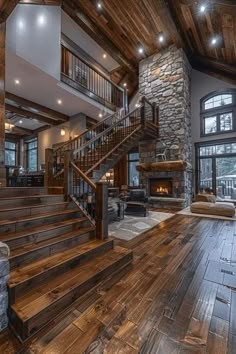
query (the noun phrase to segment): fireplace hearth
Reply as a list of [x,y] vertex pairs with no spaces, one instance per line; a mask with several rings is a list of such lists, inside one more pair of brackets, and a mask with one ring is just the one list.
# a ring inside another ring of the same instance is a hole
[[155,197],[173,197],[173,182],[172,178],[150,178],[149,181],[149,195]]

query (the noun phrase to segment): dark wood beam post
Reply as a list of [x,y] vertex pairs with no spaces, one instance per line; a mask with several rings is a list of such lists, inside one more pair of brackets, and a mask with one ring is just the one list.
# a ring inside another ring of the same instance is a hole
[[50,187],[52,182],[53,170],[53,149],[47,148],[49,149],[45,149],[45,174],[44,181],[45,187]]
[[141,111],[141,123],[145,128],[145,97],[143,96],[141,100],[141,106],[142,104]]
[[72,152],[71,150],[67,150],[64,154],[64,191],[65,201],[69,201],[70,197],[70,195],[72,192],[72,170],[70,162],[72,161]]
[[96,238],[102,240],[104,240],[108,238],[108,184],[103,182],[97,182],[96,185]]
[[5,158],[5,44],[6,24],[1,22],[0,27],[0,187],[6,186],[6,179]]

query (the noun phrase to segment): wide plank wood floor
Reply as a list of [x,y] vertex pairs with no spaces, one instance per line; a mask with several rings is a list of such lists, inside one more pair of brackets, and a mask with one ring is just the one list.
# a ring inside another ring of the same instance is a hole
[[146,238],[134,246],[134,262],[133,267],[107,281],[76,302],[73,306],[24,344],[20,344],[8,330],[0,334],[0,353],[70,354],[86,353],[101,354],[132,353],[153,354],[200,354],[204,353],[217,354],[236,354],[236,222],[230,221],[176,215],[147,232]]

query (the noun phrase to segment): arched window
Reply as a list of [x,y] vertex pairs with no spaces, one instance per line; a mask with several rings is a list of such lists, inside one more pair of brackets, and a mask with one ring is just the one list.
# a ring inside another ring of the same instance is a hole
[[214,92],[204,97],[201,101],[201,136],[215,135],[232,132],[236,130],[236,90],[227,90],[220,92]]

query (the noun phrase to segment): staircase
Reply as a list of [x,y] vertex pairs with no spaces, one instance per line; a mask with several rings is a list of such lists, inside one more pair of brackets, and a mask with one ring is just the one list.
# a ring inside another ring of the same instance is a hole
[[7,243],[10,248],[10,278],[8,283],[9,297],[9,312],[10,326],[21,340],[25,340],[47,324],[58,315],[65,310],[78,298],[107,278],[129,265],[132,260],[132,252],[113,245],[113,240],[99,240],[95,238],[95,226],[83,215],[74,202],[64,202],[64,195],[32,195],[13,197],[0,196],[0,241]]
[[46,170],[46,179],[48,183],[48,190],[53,190],[57,184],[58,176],[64,183],[64,195],[53,195],[37,193],[12,197],[0,192],[0,241],[7,243],[10,248],[10,277],[8,285],[9,293],[9,312],[10,324],[17,336],[23,341],[34,334],[69,307],[75,300],[109,277],[122,270],[126,270],[132,261],[132,252],[114,245],[112,240],[108,238],[107,206],[107,185],[99,182],[100,178],[143,137],[158,137],[157,108],[143,97],[142,105],[127,115],[121,110],[99,123],[95,127],[69,142],[54,151],[47,151]]

